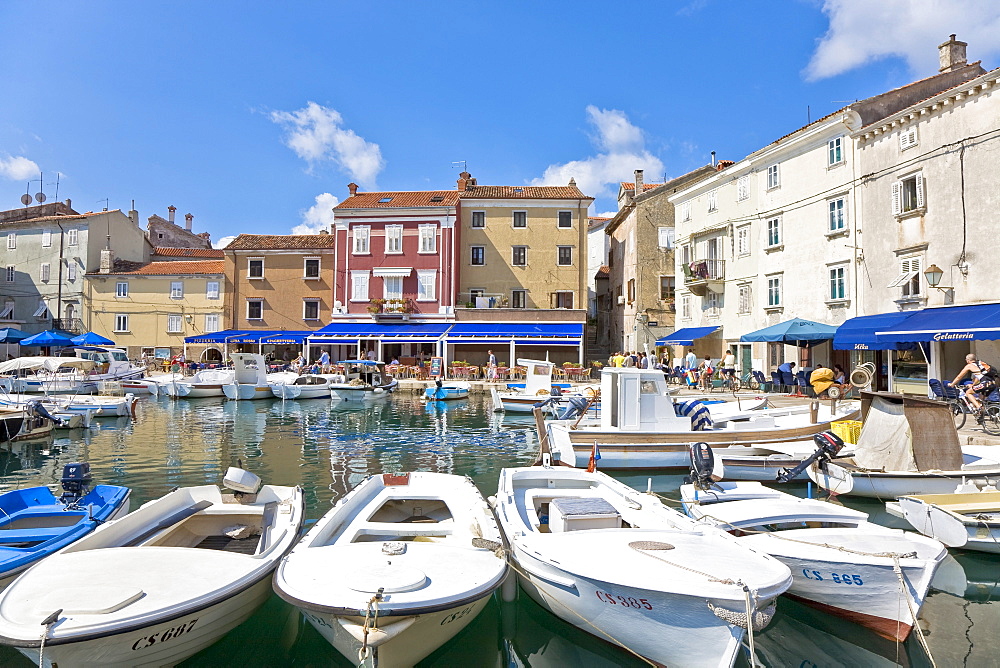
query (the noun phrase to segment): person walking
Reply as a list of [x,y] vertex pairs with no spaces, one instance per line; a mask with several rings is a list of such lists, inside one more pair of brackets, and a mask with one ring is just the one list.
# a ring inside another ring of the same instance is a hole
[[330,361],[329,353],[324,350],[321,355],[319,359],[319,363],[321,368],[321,373],[329,373]]
[[487,371],[487,380],[495,380],[497,376],[497,361],[495,356],[492,350],[488,350]]
[[693,349],[689,350],[685,358],[685,368],[691,370],[696,369],[698,362],[697,357]]

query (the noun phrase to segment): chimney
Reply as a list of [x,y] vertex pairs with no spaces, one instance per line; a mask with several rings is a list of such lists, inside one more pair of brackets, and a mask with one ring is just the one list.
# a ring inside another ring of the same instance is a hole
[[634,171],[634,197],[637,197],[643,194],[643,170],[638,169]]
[[168,208],[168,222],[175,224],[175,217],[176,207],[171,204]]
[[357,192],[359,185],[353,182],[352,182],[348,184],[348,187],[350,195],[350,196],[354,196],[358,193]]
[[113,268],[114,255],[112,250],[109,248],[100,250],[100,257],[99,274],[109,274]]
[[132,202],[132,207],[128,214],[129,219],[137,226],[139,225],[139,215],[135,207],[134,199]]
[[571,177],[571,178],[568,185],[570,187],[577,187],[577,184],[574,177]]
[[459,192],[463,192],[467,190],[469,185],[475,185],[475,179],[472,179],[470,172],[464,171],[460,173],[459,178],[457,182],[457,189]]
[[70,209],[72,208],[72,204],[71,199],[67,198],[65,201],[65,206]]
[[711,155],[711,166],[714,167],[716,166],[716,152],[712,150]]
[[967,43],[956,40],[956,34],[951,34],[949,40],[939,45],[939,57],[940,65],[939,72],[951,72],[967,65],[967,58],[966,51]]
[[187,213],[185,216],[185,227],[186,231],[191,232],[192,228],[193,214]]

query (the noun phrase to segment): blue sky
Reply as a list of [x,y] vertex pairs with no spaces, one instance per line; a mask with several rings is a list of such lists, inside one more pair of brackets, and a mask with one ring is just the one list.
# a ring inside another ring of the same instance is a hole
[[29,182],[43,172],[46,195],[69,198],[78,211],[136,207],[142,219],[175,205],[216,241],[240,233],[305,233],[331,221],[329,209],[346,196],[351,180],[368,190],[452,189],[463,160],[480,184],[565,184],[571,176],[596,199],[591,215],[613,211],[617,184],[643,167],[647,182],[677,176],[708,162],[713,149],[720,159],[736,159],[846,104],[937,73],[937,46],[952,33],[969,43],[968,56],[990,69],[1000,65],[1000,3],[975,0],[690,0],[647,3],[565,2],[255,2],[3,1],[0,22],[8,28],[0,45],[0,88],[5,94],[0,113],[0,209],[17,208]]

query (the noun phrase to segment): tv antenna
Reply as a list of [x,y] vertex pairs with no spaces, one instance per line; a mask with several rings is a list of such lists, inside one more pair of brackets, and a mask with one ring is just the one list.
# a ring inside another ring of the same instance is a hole
[[54,183],[50,182],[49,185],[55,185],[55,192],[54,199],[58,201],[58,195],[59,185],[61,173],[57,171],[57,177]]
[[452,163],[453,168],[458,165],[462,165],[462,171],[468,171],[467,168],[467,161],[463,160],[459,160],[461,161],[452,161],[451,165]]
[[99,200],[95,203],[99,204],[103,202],[104,204],[103,211],[107,211],[108,210],[109,198],[105,198],[101,200]]

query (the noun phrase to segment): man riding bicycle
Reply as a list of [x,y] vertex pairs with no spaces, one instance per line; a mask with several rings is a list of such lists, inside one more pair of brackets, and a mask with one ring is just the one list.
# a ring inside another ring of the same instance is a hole
[[971,353],[966,356],[966,364],[952,382],[948,383],[948,387],[955,387],[967,374],[971,374],[973,384],[963,393],[976,412],[982,409],[982,402],[993,390],[997,389],[996,374],[991,365],[978,361],[976,355]]

